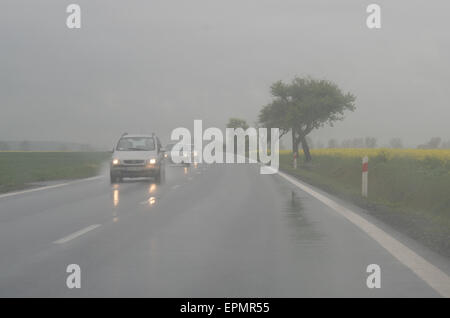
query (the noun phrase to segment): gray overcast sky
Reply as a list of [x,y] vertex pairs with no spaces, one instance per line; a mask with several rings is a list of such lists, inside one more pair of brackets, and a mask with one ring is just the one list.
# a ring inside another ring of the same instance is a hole
[[[325,143],[331,137],[342,139],[363,136],[378,136],[381,145],[392,137],[401,137],[407,145],[415,145],[437,135],[450,140],[449,109],[450,75],[450,1],[387,1],[215,0],[108,1],[104,0],[38,1],[1,0],[0,16],[0,140],[49,140],[87,142],[96,145],[110,145],[121,132],[158,132],[166,141],[173,128],[180,126],[191,128],[195,119],[204,119],[204,125],[223,128],[229,117],[243,117],[253,124],[262,105],[270,102],[269,88],[271,83],[280,79],[288,81],[296,75],[306,75],[333,80],[344,90],[357,95],[357,110],[333,128],[316,131],[312,137]],[[370,30],[365,26],[366,6],[373,2],[382,6],[382,30]],[[66,26],[66,5],[77,2],[82,7],[82,29],[69,31]]]

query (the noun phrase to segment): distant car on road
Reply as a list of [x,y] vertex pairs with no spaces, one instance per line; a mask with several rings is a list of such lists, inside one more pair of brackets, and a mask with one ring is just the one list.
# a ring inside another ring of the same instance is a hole
[[161,180],[164,170],[164,155],[165,151],[162,146],[158,137],[153,135],[123,134],[115,146],[113,152],[110,164],[110,177],[111,183],[121,182],[123,178],[150,177],[154,178],[158,184]]
[[191,151],[190,152],[178,151],[173,151],[173,147],[177,144],[175,143],[169,143],[166,147],[166,156],[171,163],[179,163],[188,165],[191,163],[197,163],[198,161],[198,157],[197,153],[194,149],[194,145],[185,145],[191,149]]

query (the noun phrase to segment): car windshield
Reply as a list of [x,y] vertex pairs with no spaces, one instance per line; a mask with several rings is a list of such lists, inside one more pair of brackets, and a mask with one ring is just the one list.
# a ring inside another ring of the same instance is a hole
[[118,142],[116,150],[121,151],[150,151],[155,150],[155,146],[154,141],[152,137],[122,137]]

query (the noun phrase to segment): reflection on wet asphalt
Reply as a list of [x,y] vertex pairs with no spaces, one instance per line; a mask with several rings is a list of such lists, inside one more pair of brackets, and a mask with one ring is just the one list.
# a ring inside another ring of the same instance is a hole
[[296,243],[303,244],[310,244],[316,242],[320,240],[322,236],[321,234],[315,231],[313,222],[309,221],[307,216],[303,212],[303,207],[300,196],[295,191],[291,191],[290,198],[287,203],[285,209],[287,221],[286,224],[289,229],[290,236]]

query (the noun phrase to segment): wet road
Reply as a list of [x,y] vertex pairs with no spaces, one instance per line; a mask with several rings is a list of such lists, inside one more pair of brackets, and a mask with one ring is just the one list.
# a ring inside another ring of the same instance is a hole
[[[366,233],[317,199],[277,175],[259,175],[259,167],[251,165],[212,165],[188,168],[171,166],[166,167],[166,181],[160,186],[147,180],[129,181],[112,186],[106,177],[72,183],[65,186],[0,198],[0,296],[40,296],[45,297],[114,296],[185,297],[271,297],[346,296],[369,297],[412,296],[440,296],[437,292]],[[81,289],[68,289],[66,285],[66,266],[77,263],[81,269]],[[378,264],[381,269],[381,289],[369,289],[366,284],[368,264]]]

